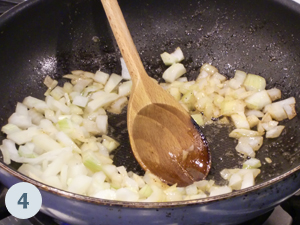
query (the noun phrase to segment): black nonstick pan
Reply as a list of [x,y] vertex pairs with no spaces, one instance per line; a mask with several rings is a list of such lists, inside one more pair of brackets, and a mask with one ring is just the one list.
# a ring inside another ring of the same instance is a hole
[[[160,0],[131,1],[119,0],[120,5],[129,28],[148,74],[160,81],[163,71],[167,68],[160,59],[160,54],[165,51],[171,52],[179,45],[187,58],[182,62],[188,70],[188,80],[197,78],[202,63],[210,63],[218,68],[221,74],[232,77],[236,69],[264,76],[267,81],[267,88],[277,87],[282,90],[282,99],[292,96],[297,100],[296,109],[299,113],[300,35],[300,6],[292,1],[251,0],[235,1],[224,0],[206,1]],[[43,83],[45,76],[49,75],[63,83],[62,75],[76,69],[95,72],[99,69],[109,73],[121,73],[120,54],[99,0],[27,0],[0,17],[0,85],[1,91],[0,106],[1,127],[5,124],[15,108],[16,103],[29,95],[42,98],[45,91]],[[204,199],[165,203],[145,203],[112,201],[92,198],[69,193],[37,182],[16,172],[17,164],[7,165],[0,161],[0,181],[8,187],[21,180],[35,184],[42,191],[43,203],[42,212],[71,224],[238,224],[268,211],[293,194],[300,188],[299,125],[299,115],[292,120],[281,122],[287,127],[279,138],[266,140],[256,156],[263,162],[256,186],[229,194]],[[232,168],[240,166],[243,160],[234,150],[236,142],[228,137],[229,127],[223,128],[211,125],[202,129],[208,141],[212,155],[212,168],[208,178],[213,179],[220,184],[224,183],[219,174],[223,168]],[[126,110],[120,115],[111,115],[109,123],[112,127],[109,133],[123,144],[113,153],[115,164],[124,166],[129,170],[143,174],[131,151],[126,130]],[[271,164],[265,162],[265,156],[273,159]]]

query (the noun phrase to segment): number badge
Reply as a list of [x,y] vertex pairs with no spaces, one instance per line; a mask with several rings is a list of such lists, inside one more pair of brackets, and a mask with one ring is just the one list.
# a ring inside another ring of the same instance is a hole
[[19,219],[27,219],[34,216],[40,210],[42,203],[42,197],[40,191],[33,185],[29,183],[25,182],[21,182],[14,185],[10,188],[8,190],[5,197],[5,204],[7,209],[10,213],[10,214]]

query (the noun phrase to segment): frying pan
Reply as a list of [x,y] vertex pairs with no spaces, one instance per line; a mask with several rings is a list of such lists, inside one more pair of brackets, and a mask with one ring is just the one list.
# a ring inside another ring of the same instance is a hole
[[[191,0],[187,1],[177,0],[133,0],[129,1],[119,0],[120,5],[148,74],[160,81],[162,73],[166,68],[161,61],[160,54],[165,51],[170,52],[180,45],[186,57],[183,63],[187,68],[188,79],[196,79],[202,63],[210,63],[217,67],[222,74],[232,77],[236,69],[260,75],[267,79],[267,88],[277,87],[282,90],[282,99],[294,96],[297,102],[296,109],[299,113],[300,35],[300,6],[291,1],[277,0]],[[27,0],[0,17],[0,57],[1,95],[0,126],[6,124],[9,116],[14,111],[16,103],[29,95],[42,98],[45,89],[42,83],[46,74],[58,80],[62,84],[65,80],[60,77],[74,69],[80,69],[94,72],[99,69],[109,73],[120,73],[120,53],[115,42],[99,0]],[[281,122],[287,127],[279,138],[265,141],[257,156],[263,163],[259,177],[255,186],[228,194],[204,199],[163,203],[147,203],[114,201],[92,198],[63,191],[37,182],[17,172],[18,164],[7,165],[0,161],[0,180],[7,188],[20,181],[31,182],[40,189],[43,199],[41,211],[53,217],[71,224],[238,224],[269,211],[296,192],[300,188],[299,125],[299,115],[294,120]],[[212,153],[212,169],[208,178],[213,179],[219,184],[224,183],[218,174],[222,168],[233,168],[241,165],[242,159],[234,152],[235,141],[227,137],[231,128],[221,128],[213,125],[203,128]],[[129,170],[142,174],[143,172],[131,153],[126,127],[126,110],[120,115],[111,115],[109,122],[112,128],[109,133],[123,144],[113,153],[115,164],[124,166]],[[270,164],[265,162],[265,157],[269,157],[274,161]]]

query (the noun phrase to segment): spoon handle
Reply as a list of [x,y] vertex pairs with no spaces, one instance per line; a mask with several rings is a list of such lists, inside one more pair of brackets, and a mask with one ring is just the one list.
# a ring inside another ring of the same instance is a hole
[[111,27],[122,55],[125,61],[126,65],[128,69],[133,82],[135,83],[143,77],[147,78],[148,76],[143,66],[142,62],[127,26],[121,10],[117,1],[118,0],[101,0],[103,6],[105,11]]

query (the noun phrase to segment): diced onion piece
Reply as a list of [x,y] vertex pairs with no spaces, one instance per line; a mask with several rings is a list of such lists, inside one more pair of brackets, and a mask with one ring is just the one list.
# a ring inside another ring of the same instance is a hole
[[241,187],[241,189],[247,188],[253,186],[254,186],[255,182],[254,184],[254,177],[253,173],[249,171],[249,172],[244,175],[243,180]]
[[34,144],[32,149],[32,147],[28,147],[32,145],[29,145],[33,143],[29,143],[29,142],[24,145],[19,146],[18,151],[18,152],[21,157],[30,158],[34,158],[38,155],[34,152]]
[[182,62],[180,61],[184,60],[184,55],[180,47],[177,47],[174,52],[171,53],[171,55],[175,57],[176,61],[175,60],[176,64],[178,62]]
[[249,124],[250,128],[257,126],[257,125],[259,122],[258,116],[257,118],[255,115],[251,115],[247,117],[247,120]]
[[64,133],[65,132],[59,131],[61,132],[56,133],[56,138],[59,143],[66,147],[71,147],[73,151],[80,153],[81,153],[81,150],[80,149],[76,144],[69,136]]
[[234,174],[230,177],[229,181],[229,185],[228,183],[229,187],[230,187],[234,190],[239,190],[241,189],[242,181],[243,181],[242,177],[238,174]]
[[281,125],[277,126],[270,130],[266,132],[266,138],[275,138],[279,137],[283,130],[285,126]]
[[183,95],[181,99],[182,102],[186,104],[195,104],[197,100],[195,96],[194,95],[193,91],[189,91]]
[[260,120],[259,123],[257,125],[257,131],[262,135],[264,135],[265,131],[265,130],[262,125],[262,123]]
[[281,121],[287,118],[288,118],[288,117],[285,110],[284,110],[283,106],[282,106],[279,104],[273,104],[275,103],[268,105],[264,108],[267,108],[266,111],[268,113],[272,116],[271,117],[277,121]]
[[87,151],[82,153],[82,160],[84,165],[90,170],[94,172],[97,172],[102,170],[102,166],[100,161],[96,154],[95,153],[91,151]]
[[123,78],[119,75],[112,73],[114,74],[111,74],[104,88],[104,91],[108,93],[112,92],[115,89],[122,79]]
[[168,66],[172,65],[172,64],[176,63],[176,58],[175,56],[170,54],[166,52],[165,52],[160,55],[164,64]]
[[52,176],[49,176],[43,179],[43,183],[48,184],[46,185],[52,186],[59,189],[62,189],[62,185],[58,176],[56,175]]
[[73,100],[72,104],[82,107],[85,107],[87,104],[89,100],[89,98],[78,95],[79,96],[76,96]]
[[69,114],[70,112],[70,108],[63,103],[54,99],[52,96],[47,96],[46,98],[46,102],[49,107],[50,108],[54,110],[64,112],[62,113]]
[[261,163],[259,159],[254,158],[250,158],[252,159],[249,159],[243,163],[243,169],[250,169],[257,168],[261,167]]
[[239,142],[235,149],[240,153],[246,156],[248,156],[252,158],[256,157],[255,156],[255,153],[251,146],[249,144],[243,143],[240,142],[240,144]]
[[37,127],[31,127],[26,130],[23,130],[11,133],[7,135],[7,138],[13,141],[17,144],[19,145],[24,144],[27,142],[30,142],[34,136],[38,135],[40,132]]
[[188,82],[188,78],[186,77],[178,77],[180,78],[176,79],[176,81],[181,82]]
[[143,201],[148,202],[161,202],[165,201],[166,196],[165,195],[162,189],[155,185],[150,185],[152,190],[152,194],[145,200]]
[[250,129],[250,126],[247,119],[244,114],[233,114],[232,113],[231,118],[236,128],[241,129]]
[[96,123],[99,130],[100,135],[101,134],[105,134],[107,133],[108,125],[108,116],[106,115],[98,115],[96,119]]
[[92,182],[92,178],[88,176],[85,175],[81,175],[73,178],[68,186],[68,191],[79,194],[82,194],[80,195],[86,194],[87,191],[89,187]]
[[251,130],[245,129],[236,129],[232,131],[229,135],[229,137],[235,138],[246,137],[254,137],[261,136],[261,134],[259,132]]
[[251,91],[260,91],[265,90],[266,84],[266,79],[258,75],[252,74],[248,74],[243,84],[245,86],[246,90]]
[[231,101],[223,101],[221,105],[221,114],[225,116],[231,116],[232,114],[243,113],[244,113],[245,105],[245,103],[243,101],[239,100],[233,100]]
[[[183,84],[187,82],[184,82],[178,81],[178,78],[177,80],[169,84],[170,83],[164,83],[164,84],[168,85],[169,88],[173,87],[178,88],[179,88],[183,85],[185,85]],[[163,84],[163,83],[159,83],[162,84]]]
[[180,100],[182,96],[180,95],[182,95],[180,91],[179,92],[179,88],[175,87],[172,87],[167,90],[175,99],[175,100],[179,101]]
[[253,150],[255,151],[260,150],[258,149],[262,146],[263,142],[263,137],[259,136],[255,136],[257,137],[240,137],[239,139],[239,143],[242,143],[250,145]]
[[295,104],[291,104],[289,105],[287,104],[283,106],[283,108],[285,111],[288,117],[289,120],[290,118],[290,120],[294,118],[297,114],[295,108]]
[[16,108],[15,113],[20,114],[18,115],[28,116],[28,110],[27,106],[26,106],[23,104],[19,102],[18,101]]
[[132,85],[132,81],[125,81],[127,82],[122,82],[124,83],[120,84],[118,91],[118,94],[121,96],[128,96],[130,93]]
[[[165,190],[164,191],[165,195],[166,193],[166,201],[179,201],[183,200],[183,194],[177,189],[176,185],[174,185],[169,188]],[[198,194],[196,198],[196,199],[201,198]],[[192,197],[191,195],[189,199],[193,199],[193,198],[195,195]],[[204,193],[205,197],[208,197],[205,195]]]
[[67,82],[65,82],[63,86],[63,89],[65,93],[71,93],[73,90],[73,85],[71,83]]
[[10,152],[5,145],[6,140],[3,140],[2,145],[1,144],[0,148],[3,158],[4,163],[8,164],[12,163],[11,162]]
[[93,80],[91,79],[79,79],[75,85],[73,86],[73,90],[77,92],[82,92],[84,89],[85,88],[92,83]]
[[203,81],[203,79],[209,77],[210,75],[210,73],[205,70],[204,70],[200,71],[200,72],[196,80],[197,81],[199,82],[201,79],[203,82],[207,82],[207,80]]
[[272,102],[277,100],[281,98],[281,90],[276,88],[272,88],[272,89],[267,90],[268,93],[272,101]]
[[227,186],[222,186],[213,188],[212,189],[210,193],[210,197],[218,195],[226,194],[232,192],[232,188]]
[[190,185],[186,187],[185,186],[186,194],[189,195],[196,195],[198,192],[197,187],[195,183],[194,183]]
[[[90,94],[100,90],[103,89],[103,85],[99,83],[94,82],[94,83],[85,88],[81,93],[82,96],[86,97],[90,95]],[[64,95],[67,96],[69,95]]]
[[84,128],[85,128],[87,132],[89,132],[93,135],[99,135],[100,133],[96,123],[94,120],[87,119],[83,119],[83,124],[82,124]]
[[109,77],[109,74],[106,73],[99,70],[95,73],[95,75],[93,79],[97,82],[101,83],[101,84],[105,85]]
[[29,113],[29,117],[30,117],[33,124],[38,125],[39,125],[40,121],[44,118],[44,115],[36,110],[36,109],[33,108],[29,110],[28,113]]
[[240,88],[246,78],[247,74],[245,72],[238,70],[235,73],[235,74],[234,78],[230,79],[229,82],[229,86],[234,89],[236,89]]
[[188,81],[190,82],[185,82],[181,85],[180,85],[179,89],[182,94],[186,94],[186,93],[191,91],[191,89],[192,91],[194,87],[198,87],[196,86],[198,85],[194,86],[195,85],[195,81]]
[[8,123],[9,124],[4,125],[1,129],[2,132],[6,134],[10,134],[18,131],[22,131],[21,130],[17,125]]
[[[243,94],[248,93],[245,89],[244,87],[239,87],[237,88],[231,88],[233,89],[232,96],[233,97],[237,99],[244,99],[239,97],[243,95],[245,95]],[[251,95],[251,94],[248,95],[244,97],[245,98]],[[230,81],[233,80],[232,78]],[[230,82],[229,83],[230,85]]]
[[[278,105],[282,106],[283,107],[285,105],[291,105],[296,104],[296,101],[294,97],[292,97],[279,101],[272,103],[272,105]],[[269,110],[269,108],[271,105],[267,105],[264,110],[264,112],[268,112]]]
[[32,138],[32,142],[39,148],[46,152],[62,148],[62,146],[48,135],[44,134],[39,134],[37,135],[36,135]]
[[47,89],[51,89],[50,90],[54,88],[58,83],[57,81],[52,79],[51,77],[47,75],[45,78],[43,83],[49,88]]
[[274,120],[270,121],[266,123],[262,123],[263,128],[267,131],[271,130],[272,129],[278,125],[278,122],[276,121],[272,121]]
[[111,200],[115,200],[116,198],[116,191],[111,189],[104,189],[106,190],[101,190],[96,193],[93,197],[105,199]]
[[57,175],[61,170],[62,168],[68,161],[72,156],[72,152],[68,151],[70,152],[63,151],[49,164],[42,174],[43,178],[48,178],[48,177]]
[[88,112],[92,112],[96,110],[101,107],[113,102],[118,98],[119,98],[119,95],[115,93],[104,93],[106,94],[102,94],[101,97],[98,97],[88,103],[86,109]]
[[126,80],[130,80],[131,78],[130,74],[126,65],[125,61],[121,56],[120,60],[121,64],[122,71],[121,69],[121,74],[122,78]]
[[247,98],[255,93],[254,91],[246,91],[242,93],[239,95],[234,96],[238,99],[243,100]]
[[174,52],[169,54],[170,53],[165,52],[160,55],[165,65],[171,65],[175,63],[177,63],[183,60],[184,58],[183,52],[181,51],[180,47],[177,47]]
[[250,172],[253,174],[254,178],[260,173],[260,169],[224,169],[220,172],[220,176],[221,175],[223,179],[229,180],[233,174],[238,174],[242,177],[244,177],[244,175]]
[[174,81],[181,76],[186,73],[186,70],[183,64],[179,63],[175,63],[169,67],[163,74],[163,78],[166,82],[170,82],[170,83]]
[[[223,169],[220,173],[221,177],[226,180],[229,180],[232,175],[232,174],[236,173],[239,169]],[[233,172],[234,171],[236,172]]]
[[139,197],[138,193],[133,191],[128,188],[121,188],[116,191],[116,200],[123,201],[136,201],[140,198]]
[[17,126],[22,129],[24,129],[28,128],[32,126],[31,118],[27,115],[17,114],[19,113],[14,113],[9,117],[8,122],[8,123],[13,124]]
[[57,100],[58,100],[63,97],[65,92],[64,91],[62,87],[58,86],[56,86],[50,93],[50,95],[56,99]]
[[120,114],[125,106],[127,105],[128,101],[127,97],[123,97],[125,96],[122,97],[118,99],[114,102],[112,103],[108,109],[108,111],[116,114]]
[[[92,184],[90,186],[88,190],[88,194],[89,196],[93,196],[95,194],[99,191],[104,189],[108,189],[110,185],[109,184],[105,182],[106,176],[102,171],[98,172],[97,172],[92,175],[93,181],[92,179]],[[108,185],[106,188],[105,185]]]
[[202,114],[198,113],[200,114],[192,114],[191,116],[194,120],[199,126],[204,126],[204,120]]
[[200,69],[200,74],[202,71],[206,71],[209,75],[213,75],[213,74],[218,72],[218,69],[215,67],[209,64],[205,63],[205,65],[204,63]]
[[24,97],[23,104],[26,105],[30,110],[30,108],[34,108],[40,112],[44,112],[48,107],[46,103],[46,102],[36,98],[29,96],[25,98]]
[[41,180],[42,172],[42,171],[34,165],[28,164],[23,164],[19,167],[18,171],[23,174],[27,176],[33,178],[31,179],[35,179],[41,182],[44,182]]
[[250,116],[254,115],[255,116],[259,118],[262,118],[264,115],[264,113],[258,110],[246,110],[245,114],[247,117]]
[[[94,78],[94,76],[95,74],[91,72],[85,71],[83,71],[83,77],[86,78]],[[72,72],[73,74],[73,71]]]
[[85,71],[81,70],[73,70],[70,72],[74,75],[78,75],[76,76],[82,77],[83,76],[83,72]]
[[263,109],[266,105],[273,103],[272,102],[267,92],[268,91],[263,90],[258,92],[257,92],[245,99],[245,102],[246,104],[249,109],[259,110]]
[[224,124],[225,125],[230,123],[228,119],[226,118],[228,117],[224,117],[218,120],[219,125],[220,124]]
[[217,79],[221,81],[222,82],[226,80],[227,80],[226,76],[223,75],[217,72],[215,72],[212,76],[213,79]]
[[117,147],[121,144],[117,142],[117,141],[110,137],[105,135],[101,136],[103,137],[103,141],[102,144],[106,147],[109,152],[110,152],[117,148]]

